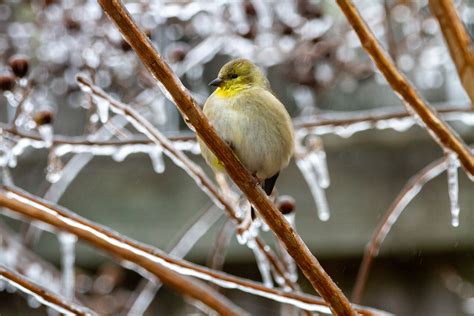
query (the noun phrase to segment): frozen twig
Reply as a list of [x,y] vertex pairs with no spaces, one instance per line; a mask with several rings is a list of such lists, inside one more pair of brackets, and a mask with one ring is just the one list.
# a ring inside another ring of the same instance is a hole
[[[184,234],[175,242],[173,247],[168,253],[173,256],[179,258],[183,258],[209,229],[222,215],[222,212],[214,205],[210,206],[204,213],[200,214],[197,220],[193,220],[193,224],[187,226]],[[162,283],[158,280],[153,280],[143,279],[138,286],[138,293],[131,298],[129,315],[142,315],[148,307],[151,302],[162,285]]]
[[363,46],[393,89],[409,107],[422,121],[433,138],[442,147],[446,150],[454,151],[457,155],[468,175],[474,177],[474,156],[472,152],[462,140],[458,136],[421,97],[410,83],[396,67],[394,63],[387,54],[363,19],[352,1],[348,0],[337,0],[338,4],[357,34]]
[[246,314],[243,310],[236,306],[225,297],[205,284],[181,275],[178,268],[173,269],[166,265],[166,261],[153,251],[135,242],[128,240],[114,232],[93,224],[84,219],[74,215],[70,212],[48,204],[44,201],[30,195],[25,192],[2,186],[0,190],[0,205],[30,218],[41,221],[65,232],[70,233],[117,257],[142,267],[157,277],[164,283],[184,294],[199,300],[221,314],[238,315]]
[[[79,238],[90,243],[95,247],[123,260],[133,263],[152,273],[166,283],[205,303],[217,303],[208,294],[212,293],[220,301],[227,302],[226,298],[220,296],[201,284],[197,285],[190,279],[183,280],[183,275],[187,275],[211,282],[225,288],[236,289],[276,301],[293,305],[304,309],[326,313],[330,312],[328,304],[321,299],[313,296],[295,293],[290,293],[274,289],[269,289],[257,282],[252,281],[209,269],[186,261],[169,256],[157,249],[137,242],[119,234],[103,226],[98,225],[83,218],[67,210],[51,204],[41,199],[23,191],[5,186],[0,186],[0,206],[10,209],[14,213],[45,223],[63,231],[74,234]],[[354,305],[355,310],[361,315],[388,315],[384,311]]]
[[445,40],[457,70],[460,80],[472,103],[473,108],[474,110],[474,49],[471,38],[455,8],[454,0],[430,0],[429,2],[432,13],[436,17],[438,21]]
[[69,302],[44,288],[33,283],[29,280],[6,268],[7,267],[0,266],[0,280],[4,280],[21,292],[30,295],[41,303],[49,307],[62,314],[69,315],[95,315],[95,313],[84,307],[72,302]]
[[357,277],[352,298],[353,301],[359,303],[363,293],[371,265],[375,256],[377,256],[380,248],[385,238],[405,208],[417,195],[425,184],[447,169],[446,158],[442,158],[433,162],[424,168],[410,179],[398,195],[388,210],[380,221],[365,249],[364,255]]
[[338,315],[356,315],[349,302],[342,292],[327,274],[305,244],[301,238],[293,229],[265,194],[254,177],[242,165],[229,147],[217,134],[189,93],[169,67],[163,60],[144,33],[140,30],[127,11],[122,2],[117,0],[112,1],[98,0],[104,11],[116,25],[126,40],[135,51],[150,72],[163,86],[182,114],[186,122],[194,128],[197,134],[223,164],[228,174],[256,208],[274,233],[284,244],[314,288],[329,304],[333,312]]
[[[405,129],[415,124],[415,120],[407,111],[401,111],[397,108],[381,108],[383,109],[345,112],[321,112],[316,116],[307,116],[294,119],[294,125],[297,132],[302,131],[316,135],[339,134],[343,130],[353,130],[353,133],[373,129],[385,129],[390,128],[400,131]],[[130,139],[118,140],[94,139],[82,136],[73,137],[58,135],[53,136],[53,146],[69,145],[69,152],[94,152],[94,148],[101,147],[110,147],[118,150],[120,147],[138,145],[147,145],[154,146],[154,142],[148,138],[135,136]],[[436,110],[444,121],[460,121],[470,125],[474,125],[474,113],[471,108],[464,106],[458,106],[454,107],[441,107]],[[0,128],[7,137],[17,140],[26,139],[37,142],[34,146],[42,148],[47,148],[40,135],[33,132],[27,132],[13,129],[10,124],[0,123]],[[164,134],[177,147],[182,142],[196,141],[194,133],[185,132],[185,133]],[[104,155],[108,152],[104,150],[100,150]]]
[[212,249],[212,250],[208,258],[208,265],[211,269],[216,270],[222,270],[223,268],[228,247],[235,230],[235,224],[228,220],[224,222],[221,228],[216,235]]

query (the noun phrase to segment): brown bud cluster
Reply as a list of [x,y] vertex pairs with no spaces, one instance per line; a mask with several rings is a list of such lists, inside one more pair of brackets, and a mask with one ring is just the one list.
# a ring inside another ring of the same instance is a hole
[[287,215],[295,211],[295,201],[292,197],[287,195],[283,195],[278,198],[277,206],[282,214]]
[[53,123],[54,115],[52,111],[38,111],[40,112],[36,112],[33,117],[34,122],[39,126],[44,125],[51,124]]
[[0,91],[5,91],[12,90],[15,84],[15,79],[13,75],[9,74],[0,74]]
[[29,62],[27,58],[28,57],[20,56],[12,56],[9,61],[9,65],[12,71],[17,77],[21,78],[25,76],[28,72],[29,66]]

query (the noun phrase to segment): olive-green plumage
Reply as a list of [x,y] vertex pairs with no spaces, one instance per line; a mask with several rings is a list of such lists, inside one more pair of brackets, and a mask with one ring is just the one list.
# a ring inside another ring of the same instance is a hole
[[[223,140],[228,143],[244,166],[261,181],[275,176],[275,180],[279,171],[287,166],[293,153],[294,143],[294,136],[291,119],[284,106],[274,95],[266,78],[258,67],[248,60],[244,59],[237,59],[231,61],[223,66],[219,73],[218,78],[210,83],[218,87],[205,103],[204,108],[204,113]],[[203,157],[211,167],[223,171],[222,165],[203,142],[199,141]],[[273,186],[271,184],[270,193]]]

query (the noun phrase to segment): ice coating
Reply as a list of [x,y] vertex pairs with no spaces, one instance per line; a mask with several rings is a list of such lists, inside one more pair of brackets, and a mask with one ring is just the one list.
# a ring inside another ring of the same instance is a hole
[[94,98],[97,108],[97,112],[99,116],[99,118],[102,124],[106,123],[108,121],[109,113],[109,101],[103,98],[97,97]]
[[66,309],[47,300],[46,300],[41,296],[17,283],[4,277],[4,276],[0,275],[0,280],[4,280],[9,285],[15,289],[24,293],[34,298],[34,299],[42,304],[51,308],[55,311],[62,314],[66,315],[70,315],[72,316],[77,315],[77,314]]
[[452,220],[451,218],[451,223],[453,227],[459,227],[459,216],[460,210],[458,198],[459,191],[458,176],[458,169],[460,165],[457,155],[453,152],[449,152],[447,155],[447,168],[448,188],[448,192],[450,203],[450,209]]
[[320,185],[320,180],[318,180],[318,174],[311,164],[307,155],[306,157],[296,158],[296,164],[304,178],[312,194],[314,200],[316,204],[319,218],[322,221],[326,221],[330,218],[330,213],[324,190]]
[[50,147],[52,145],[53,141],[53,128],[51,124],[46,124],[38,126],[38,130],[44,142],[46,147]]
[[247,241],[247,246],[253,251],[256,261],[259,270],[262,278],[263,282],[264,285],[269,288],[273,288],[273,282],[271,274],[270,264],[268,260],[260,248],[257,246],[254,238],[251,239]]
[[62,278],[62,294],[66,298],[72,300],[74,299],[75,277],[74,267],[75,263],[75,245],[78,238],[74,235],[66,233],[61,233],[57,236],[60,244],[61,254]]

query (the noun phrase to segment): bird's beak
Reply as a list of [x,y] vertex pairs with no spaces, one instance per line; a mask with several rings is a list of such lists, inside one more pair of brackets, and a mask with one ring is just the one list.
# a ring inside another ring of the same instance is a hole
[[209,86],[214,86],[219,87],[224,81],[224,80],[220,78],[217,78],[213,80],[209,83]]

